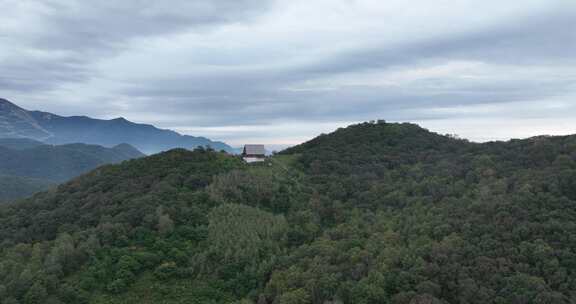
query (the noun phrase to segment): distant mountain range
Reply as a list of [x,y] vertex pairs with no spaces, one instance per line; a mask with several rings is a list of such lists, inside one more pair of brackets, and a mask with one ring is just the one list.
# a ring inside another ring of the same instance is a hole
[[108,148],[96,145],[77,144],[57,145],[50,145],[40,144],[35,147],[24,149],[17,149],[0,146],[0,174],[27,177],[47,179],[57,182],[62,182],[88,171],[102,164],[117,163],[126,160],[146,156],[128,144],[122,144],[112,148]]
[[9,149],[18,150],[24,150],[38,147],[39,146],[46,145],[43,143],[32,139],[24,138],[0,138],[0,147],[9,148]]
[[10,200],[26,196],[38,191],[44,190],[53,185],[63,182],[87,172],[101,165],[121,162],[127,160],[146,156],[135,148],[127,144],[121,144],[112,148],[108,148],[96,145],[77,144],[57,145],[49,145],[29,139],[0,139],[0,200]]
[[107,120],[96,119],[84,116],[65,117],[46,112],[26,110],[5,99],[0,99],[0,138],[28,138],[50,144],[58,144],[81,143],[101,145],[107,147],[112,147],[119,144],[128,143],[144,153],[151,154],[175,148],[185,148],[190,149],[200,146],[209,146],[216,150],[224,150],[228,152],[234,152],[233,148],[222,142],[214,141],[207,138],[182,135],[176,132],[157,128],[151,125],[134,123],[122,118]]

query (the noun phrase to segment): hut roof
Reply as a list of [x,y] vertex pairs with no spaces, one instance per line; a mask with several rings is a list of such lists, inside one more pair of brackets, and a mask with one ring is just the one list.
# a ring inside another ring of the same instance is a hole
[[243,154],[248,155],[265,155],[266,153],[265,146],[263,145],[249,144],[251,145],[245,145],[244,147]]

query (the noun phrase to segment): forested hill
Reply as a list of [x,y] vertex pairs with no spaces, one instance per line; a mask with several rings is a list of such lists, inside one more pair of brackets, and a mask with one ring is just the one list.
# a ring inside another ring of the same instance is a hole
[[324,134],[304,144],[284,150],[281,154],[299,154],[301,163],[308,167],[313,167],[318,170],[324,169],[328,174],[347,174],[351,171],[361,171],[367,169],[369,174],[377,171],[389,169],[403,164],[419,162],[429,163],[448,155],[465,154],[467,150],[471,149],[477,145],[468,142],[430,132],[416,125],[407,123],[399,124],[388,124],[381,122],[379,123],[365,123],[346,128],[342,128],[330,134]]
[[44,191],[55,185],[55,182],[48,180],[35,178],[14,176],[10,175],[4,175],[0,174],[0,204],[22,198],[31,196],[35,193],[39,192]]
[[85,173],[103,164],[116,163],[126,160],[145,156],[141,152],[129,145],[120,145],[110,148],[94,145],[78,144],[58,145],[60,146],[48,145],[42,145],[27,149],[21,149],[17,150],[3,147],[0,143],[0,173],[14,176],[25,177],[39,178],[56,182],[66,181],[81,174]]
[[435,134],[412,124],[362,123],[320,137],[275,156],[263,165],[245,165],[238,157],[202,149],[194,151],[177,150],[101,168],[49,192],[0,208],[0,303],[240,303],[244,304],[357,303],[434,304],[483,303],[575,303],[576,295],[576,137],[538,137],[507,142],[478,144]]
[[131,145],[123,144],[110,148],[95,145],[77,144],[72,144],[56,146],[48,145],[28,139],[0,139],[0,201],[16,199],[26,197],[36,192],[47,189],[56,184],[67,181],[104,164],[115,163],[130,159],[145,156]]

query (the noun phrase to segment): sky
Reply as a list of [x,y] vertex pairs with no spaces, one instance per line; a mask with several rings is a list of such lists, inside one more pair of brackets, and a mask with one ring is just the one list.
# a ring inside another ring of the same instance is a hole
[[62,115],[85,115],[97,118],[124,117],[135,122],[149,123],[185,134],[204,136],[238,146],[247,143],[263,143],[273,147],[293,145],[350,124],[376,119],[398,122],[415,122],[437,133],[452,134],[475,141],[503,140],[546,134],[571,134],[576,132],[576,0],[289,0],[174,0],[168,1],[146,0],[0,0],[0,95],[29,110],[41,110]]

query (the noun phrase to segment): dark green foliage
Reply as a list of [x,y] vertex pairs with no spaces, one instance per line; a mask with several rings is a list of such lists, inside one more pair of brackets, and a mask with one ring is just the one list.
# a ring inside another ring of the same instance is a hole
[[28,197],[35,193],[46,190],[55,185],[53,181],[35,178],[31,178],[14,176],[0,175],[0,203],[3,201],[9,201],[24,197]]
[[29,196],[37,192],[48,189],[52,186],[87,172],[103,164],[117,163],[126,160],[145,156],[141,152],[130,146],[125,144],[110,148],[92,145],[74,144],[59,146],[46,145],[35,141],[23,139],[0,139],[0,201],[6,201]]
[[153,271],[161,280],[191,276],[192,272],[186,269],[197,265],[190,260],[197,253],[196,246],[207,237],[208,212],[216,203],[199,191],[211,183],[212,177],[243,165],[239,159],[211,151],[201,149],[194,152],[175,150],[145,159],[132,160],[121,165],[104,166],[91,173],[59,187],[54,191],[43,193],[25,201],[4,206],[0,211],[0,224],[1,256],[6,258],[0,259],[0,285],[7,284],[6,292],[16,300],[32,303],[43,291],[65,303],[77,303],[86,302],[91,291],[100,291],[112,294],[121,294],[127,291],[145,271]]
[[543,137],[499,143],[476,144],[434,134],[411,124],[365,123],[342,129],[276,155],[265,165],[245,165],[238,158],[208,150],[178,150],[102,168],[53,190],[24,201],[0,207],[0,294],[6,303],[33,303],[41,296],[54,303],[190,303],[295,304],[306,303],[481,304],[488,303],[565,304],[576,302],[576,137]]
[[125,160],[144,156],[143,154],[134,149],[130,150],[129,146],[123,145],[112,148],[107,148],[100,146],[80,144],[70,144],[61,146],[43,145],[28,149],[20,150],[14,150],[0,146],[0,171],[4,174],[24,177],[39,178],[56,181],[65,181],[95,168],[100,165],[110,163],[117,163]]

